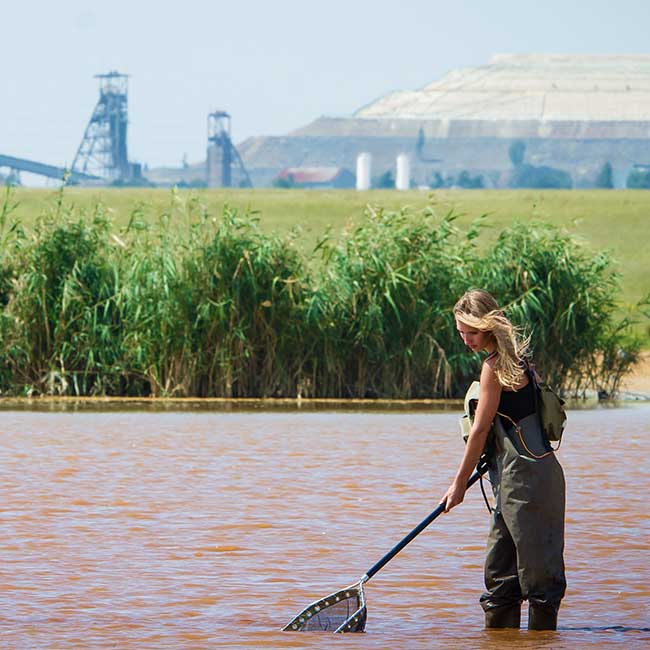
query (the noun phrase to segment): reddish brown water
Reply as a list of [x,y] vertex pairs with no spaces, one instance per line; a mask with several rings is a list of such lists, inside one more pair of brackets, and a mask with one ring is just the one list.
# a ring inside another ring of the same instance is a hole
[[278,630],[310,601],[355,581],[435,506],[453,473],[462,449],[455,413],[272,412],[153,413],[149,412],[48,413],[0,411],[2,562],[0,566],[0,647],[9,649],[178,648],[406,648],[650,648],[650,533],[649,508],[650,406],[634,408],[572,412],[561,456],[568,480],[567,563],[569,586],[557,633],[485,632],[477,599],[482,589],[482,562],[488,519],[478,487],[471,490],[464,504],[435,522],[367,584],[369,616],[366,635],[284,634]]

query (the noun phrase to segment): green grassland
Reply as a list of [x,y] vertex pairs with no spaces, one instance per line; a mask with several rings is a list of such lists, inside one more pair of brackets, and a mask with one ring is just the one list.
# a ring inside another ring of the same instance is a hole
[[[610,191],[604,190],[572,191],[526,190],[504,191],[467,191],[449,190],[432,192],[379,190],[367,192],[343,191],[265,190],[180,190],[175,194],[165,189],[92,189],[66,188],[64,202],[86,210],[99,202],[105,205],[117,229],[126,226],[135,208],[146,219],[156,219],[161,212],[177,213],[178,202],[185,203],[195,197],[217,216],[226,203],[239,209],[257,211],[263,231],[282,233],[299,226],[306,251],[312,248],[330,228],[333,236],[363,219],[364,209],[369,205],[394,210],[409,206],[415,210],[431,205],[441,217],[452,210],[459,215],[459,224],[464,225],[482,215],[487,215],[484,241],[488,242],[514,220],[538,220],[560,226],[581,239],[595,251],[609,249],[617,261],[622,277],[622,308],[632,306],[650,291],[650,256],[648,242],[650,231],[650,192],[641,190]],[[12,198],[19,204],[14,213],[26,227],[32,226],[39,215],[52,206],[56,199],[56,191],[18,188]]]

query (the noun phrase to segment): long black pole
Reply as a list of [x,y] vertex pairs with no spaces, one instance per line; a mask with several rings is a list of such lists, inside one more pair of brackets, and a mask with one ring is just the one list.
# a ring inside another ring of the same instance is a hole
[[[445,504],[441,502],[436,509],[432,512],[417,526],[376,563],[368,570],[362,581],[365,582],[369,580],[407,545],[426,528],[439,516],[444,512]],[[487,470],[487,464],[482,460],[477,467],[477,471],[468,479],[467,489],[476,483]]]

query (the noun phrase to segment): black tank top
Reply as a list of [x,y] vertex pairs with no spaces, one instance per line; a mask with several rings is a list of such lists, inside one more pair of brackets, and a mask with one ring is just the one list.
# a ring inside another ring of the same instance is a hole
[[[517,422],[527,416],[535,412],[535,406],[533,388],[533,384],[528,377],[528,384],[518,390],[502,390],[498,408],[498,413],[508,416],[512,421]],[[502,423],[506,429],[512,426],[512,422],[506,418],[501,417]]]

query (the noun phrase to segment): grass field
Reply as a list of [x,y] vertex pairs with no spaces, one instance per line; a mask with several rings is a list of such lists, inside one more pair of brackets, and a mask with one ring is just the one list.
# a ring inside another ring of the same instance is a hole
[[[492,232],[496,234],[515,219],[526,220],[535,219],[561,226],[587,243],[594,250],[609,249],[618,261],[623,285],[622,308],[632,305],[650,292],[650,256],[647,243],[650,232],[650,191],[625,191],[552,191],[530,190],[508,191],[437,191],[429,193],[420,191],[401,192],[382,190],[362,193],[350,191],[258,190],[182,190],[177,195],[181,201],[197,196],[214,214],[219,214],[225,203],[243,210],[250,209],[258,212],[261,226],[265,231],[285,232],[296,226],[301,227],[305,249],[311,248],[330,227],[334,236],[347,226],[361,220],[366,205],[381,206],[394,211],[406,205],[416,209],[431,205],[442,216],[452,209],[460,215],[459,224],[466,224],[483,214],[487,215],[488,243]],[[85,209],[100,201],[108,208],[117,229],[124,226],[135,208],[139,206],[145,219],[155,219],[158,214],[172,207],[173,197],[170,190],[154,189],[87,189],[67,188],[65,192],[65,202]],[[14,197],[19,204],[15,214],[28,228],[55,198],[56,191],[18,188]]]

